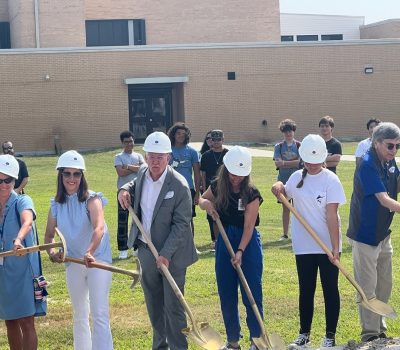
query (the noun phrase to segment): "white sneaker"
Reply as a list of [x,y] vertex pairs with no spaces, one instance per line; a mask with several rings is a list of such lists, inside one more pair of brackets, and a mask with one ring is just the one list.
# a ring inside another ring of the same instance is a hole
[[122,260],[127,259],[128,257],[128,250],[121,250],[119,254],[119,259]]
[[132,249],[132,255],[133,257],[137,257],[138,255],[138,250],[135,250],[133,247]]
[[201,254],[201,250],[200,252],[196,247],[196,252],[199,256]]

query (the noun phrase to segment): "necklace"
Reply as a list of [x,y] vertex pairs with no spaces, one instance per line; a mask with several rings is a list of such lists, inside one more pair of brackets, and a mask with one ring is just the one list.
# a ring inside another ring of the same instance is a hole
[[216,158],[215,153],[216,152],[212,151],[214,159],[216,163],[216,165],[219,165],[220,160],[223,152],[220,152],[219,155],[218,159]]

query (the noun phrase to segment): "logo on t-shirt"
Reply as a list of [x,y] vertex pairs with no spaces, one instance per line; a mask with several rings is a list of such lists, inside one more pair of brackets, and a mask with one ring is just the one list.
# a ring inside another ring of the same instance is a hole
[[325,197],[326,196],[323,196],[319,194],[316,198],[317,202],[320,204],[322,204],[322,202]]

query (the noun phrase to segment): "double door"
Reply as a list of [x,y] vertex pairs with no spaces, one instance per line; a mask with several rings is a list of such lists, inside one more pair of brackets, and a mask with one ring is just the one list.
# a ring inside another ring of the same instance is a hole
[[171,87],[154,88],[148,87],[136,87],[129,89],[129,123],[130,129],[134,134],[137,141],[142,142],[151,133],[155,131],[161,131],[166,132],[171,125]]

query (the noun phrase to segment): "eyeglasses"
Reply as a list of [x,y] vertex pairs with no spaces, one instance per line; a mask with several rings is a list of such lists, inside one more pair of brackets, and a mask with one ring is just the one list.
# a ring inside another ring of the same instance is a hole
[[0,184],[4,183],[6,184],[10,184],[14,179],[15,178],[9,177],[5,179],[0,179]]
[[69,178],[71,177],[76,178],[80,178],[82,176],[82,172],[72,172],[64,171],[61,173],[64,178]]
[[167,158],[168,154],[158,155],[152,154],[148,154],[147,156],[148,160],[152,161],[156,161],[161,162],[165,159]]
[[388,150],[393,150],[395,148],[397,150],[399,150],[400,148],[400,143],[395,144],[391,143],[384,143],[386,146]]
[[3,150],[12,150],[13,148],[13,146],[6,146],[8,147],[3,147]]
[[222,138],[212,138],[213,143],[214,142],[218,142],[222,141]]

